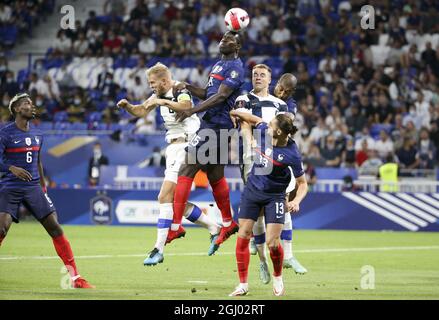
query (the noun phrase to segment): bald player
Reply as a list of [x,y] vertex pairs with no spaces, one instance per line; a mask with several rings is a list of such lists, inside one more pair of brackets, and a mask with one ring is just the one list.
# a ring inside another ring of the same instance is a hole
[[[296,273],[301,274],[307,273],[307,269],[303,267],[300,263],[294,256],[292,250],[292,224],[291,215],[287,214],[285,217],[285,221],[281,236],[282,243],[284,251],[284,257],[283,268],[293,268]],[[274,95],[287,103],[288,111],[295,115],[297,111],[297,104],[293,97],[297,84],[297,79],[292,73],[284,73],[279,79],[274,88]],[[262,263],[267,260],[265,249],[265,224],[263,216],[261,216],[254,225],[253,232],[254,237],[258,239],[257,243],[255,242],[255,238],[252,238],[250,244],[251,248],[251,252],[254,256],[257,252]],[[292,179],[286,193],[294,194],[295,184],[295,180],[292,174]],[[293,197],[288,200],[291,201]]]

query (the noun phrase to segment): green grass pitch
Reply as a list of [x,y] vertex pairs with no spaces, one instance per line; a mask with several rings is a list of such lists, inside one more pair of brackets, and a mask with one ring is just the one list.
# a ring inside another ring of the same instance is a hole
[[[0,249],[0,299],[198,299],[228,299],[228,295],[238,283],[234,253],[236,235],[223,245],[217,255],[210,257],[206,254],[209,243],[208,231],[198,228],[189,228],[185,238],[177,240],[166,248],[164,263],[154,267],[144,267],[142,263],[146,253],[154,245],[156,228],[150,227],[64,226],[64,230],[71,243],[81,275],[98,287],[94,290],[83,290],[61,289],[63,279],[62,264],[56,255],[50,239],[38,223],[27,222],[12,226]],[[284,279],[287,292],[284,299],[439,299],[439,233],[315,231],[295,230],[294,235],[294,254],[309,271],[307,275],[297,275],[290,269],[284,271]],[[238,299],[273,299],[271,283],[267,285],[261,284],[258,278],[258,258],[252,255],[249,275],[250,295]],[[366,265],[373,266],[375,273],[375,289],[363,289],[361,285],[362,277],[361,268]]]

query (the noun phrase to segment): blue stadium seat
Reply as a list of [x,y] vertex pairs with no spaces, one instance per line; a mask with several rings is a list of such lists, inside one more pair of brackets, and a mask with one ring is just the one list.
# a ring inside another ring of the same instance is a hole
[[67,122],[68,120],[68,113],[65,111],[60,111],[56,113],[55,113],[54,117],[54,121],[57,123],[62,122]]

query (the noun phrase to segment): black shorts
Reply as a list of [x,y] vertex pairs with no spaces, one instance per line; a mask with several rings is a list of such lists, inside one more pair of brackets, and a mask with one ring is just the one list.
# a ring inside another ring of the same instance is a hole
[[50,214],[56,211],[55,207],[49,197],[43,191],[40,185],[30,187],[26,187],[18,189],[0,188],[0,213],[7,213],[11,215],[14,222],[19,222],[18,212],[20,204],[23,204],[37,220],[41,220]]
[[262,209],[264,209],[265,222],[268,224],[273,223],[284,224],[286,211],[285,193],[280,194],[276,193],[265,193],[254,188],[247,184],[242,194],[241,199],[240,208],[238,216],[241,219],[250,219],[255,221],[257,220]]

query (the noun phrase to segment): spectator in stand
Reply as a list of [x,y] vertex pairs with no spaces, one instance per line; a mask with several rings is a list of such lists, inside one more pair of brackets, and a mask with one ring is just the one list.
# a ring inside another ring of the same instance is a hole
[[213,32],[217,25],[217,17],[213,11],[208,7],[207,6],[202,9],[201,17],[198,21],[197,28],[197,34],[200,35],[206,35],[212,32]]
[[273,32],[271,38],[272,43],[275,45],[279,46],[283,46],[287,44],[291,39],[291,34],[290,30],[286,28],[285,22],[282,19],[278,21],[277,27]]
[[420,160],[417,156],[418,151],[415,147],[413,138],[409,137],[405,137],[407,138],[404,138],[403,146],[399,149],[397,150],[396,155],[398,158],[398,162],[401,168],[404,169],[417,169],[419,165],[420,161]]
[[12,11],[11,7],[6,4],[2,2],[0,4],[0,26],[7,25],[11,24],[13,22]]
[[431,141],[429,136],[429,132],[427,128],[422,128],[420,132],[420,136],[418,144],[418,152],[417,157],[419,160],[419,169],[433,169],[435,164],[436,158],[437,149],[433,142]]
[[385,130],[381,130],[380,133],[380,138],[375,144],[375,150],[377,151],[378,155],[382,161],[386,161],[385,160],[389,154],[393,154],[394,152],[394,145],[388,134]]
[[14,73],[9,70],[5,72],[5,76],[2,78],[0,92],[6,93],[11,97],[12,97],[19,92],[19,86],[18,84],[15,80]]
[[354,168],[356,165],[356,154],[354,146],[354,142],[353,139],[348,139],[346,143],[346,148],[342,151],[341,164],[342,167]]
[[146,18],[149,14],[148,8],[144,0],[136,0],[136,2],[135,6],[130,12],[130,20],[141,20]]
[[84,116],[86,111],[86,109],[89,104],[85,96],[84,95],[83,90],[77,89],[73,98],[74,99],[70,99],[66,110],[68,114],[69,120],[69,122],[79,122],[84,120]]
[[145,86],[142,82],[140,77],[135,75],[134,82],[127,88],[128,92],[127,96],[129,101],[137,101],[142,102],[147,99],[147,98],[151,93],[151,92],[148,88],[150,87]]
[[357,104],[353,104],[351,108],[351,115],[346,119],[346,123],[348,126],[350,132],[360,132],[364,126],[365,126],[367,121],[366,119],[360,111],[360,109],[358,105]]
[[188,55],[193,57],[200,58],[204,56],[205,54],[204,45],[202,41],[198,38],[196,36],[192,36],[189,40],[186,45],[186,51]]
[[315,143],[317,143],[324,137],[329,133],[329,131],[324,122],[322,118],[320,116],[317,121],[317,125],[313,127],[310,133],[310,139]]
[[164,20],[164,13],[166,9],[165,6],[163,2],[159,0],[155,0],[153,3],[149,2],[150,3],[148,7],[149,13],[149,17],[153,23],[157,23],[160,20]]
[[341,162],[341,152],[340,148],[336,145],[336,140],[334,136],[332,135],[328,135],[325,140],[325,144],[320,150],[320,152],[322,156],[325,161],[325,165],[329,167],[339,167]]
[[219,43],[215,41],[211,41],[208,48],[208,53],[210,57],[211,58],[215,58],[219,56]]
[[114,81],[113,77],[113,73],[106,71],[98,76],[98,83],[96,89],[101,91],[103,96],[114,100],[116,97],[118,86]]
[[303,165],[303,169],[305,173],[309,189],[312,190],[314,186],[317,182],[317,178],[316,171],[314,167],[309,161],[305,160],[304,159]]
[[154,56],[156,53],[156,44],[155,40],[151,37],[149,31],[144,31],[142,38],[138,45],[139,51],[144,54],[148,57]]
[[57,36],[54,42],[53,43],[52,47],[54,51],[53,54],[55,56],[62,56],[71,52],[72,48],[72,41],[66,35],[65,31],[61,29],[57,32]]
[[362,132],[357,133],[356,137],[355,146],[355,150],[360,151],[362,148],[363,139],[367,141],[368,149],[375,149],[375,141],[370,134],[369,129],[367,126],[364,126],[362,130]]
[[208,70],[204,68],[202,64],[198,64],[196,68],[192,68],[190,73],[189,76],[189,83],[190,83],[198,87],[204,88],[206,86],[208,78],[208,74],[209,74]]
[[368,159],[369,153],[368,143],[366,139],[363,139],[361,143],[361,149],[357,151],[356,152],[356,163],[357,167],[359,167]]
[[123,0],[106,0],[104,4],[104,9],[103,7],[104,15],[120,16],[124,16],[125,14],[126,9],[125,4]]
[[381,159],[379,158],[376,150],[370,149],[368,152],[368,159],[362,163],[358,170],[359,174],[359,175],[376,177],[378,173],[380,167],[383,163]]
[[101,174],[100,175],[101,166],[106,165],[110,164],[109,163],[108,157],[105,156],[102,151],[102,146],[98,141],[94,146],[93,151],[93,155],[89,160],[88,172],[89,184],[91,186],[97,186],[99,183],[100,178]]
[[87,40],[84,32],[80,32],[82,33],[79,33],[78,38],[73,44],[73,50],[74,54],[75,54],[82,57],[85,53],[87,50],[89,46],[88,40]]
[[107,36],[104,40],[103,43],[103,47],[108,49],[112,54],[119,54],[121,51],[123,43],[120,37],[116,35],[114,31],[110,30],[109,32],[108,30]]
[[30,92],[34,90],[39,94],[43,96],[45,99],[58,100],[60,96],[60,92],[59,87],[56,81],[52,80],[52,78],[48,75],[47,75],[42,79],[38,79],[37,75],[33,72],[30,77],[31,77],[31,81],[27,90]]

